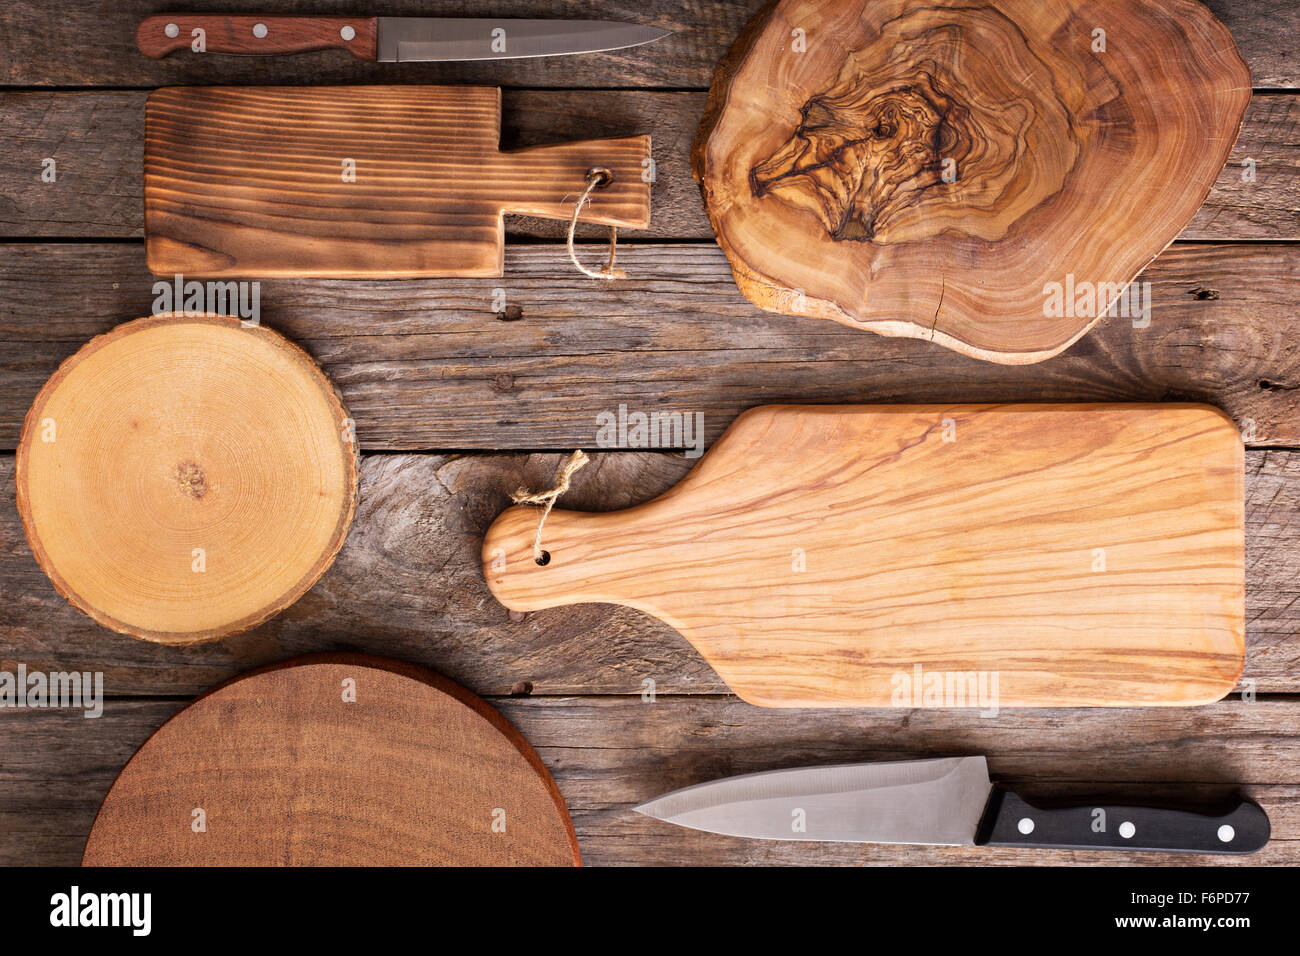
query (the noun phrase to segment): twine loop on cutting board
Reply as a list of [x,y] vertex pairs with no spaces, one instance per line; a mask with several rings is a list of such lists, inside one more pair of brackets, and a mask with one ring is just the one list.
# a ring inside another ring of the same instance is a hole
[[542,549],[542,534],[544,525],[555,503],[569,488],[573,475],[588,463],[589,459],[581,449],[574,451],[561,469],[552,488],[542,492],[531,492],[526,488],[522,487],[512,494],[511,498],[514,503],[537,505],[543,508],[538,523],[533,545],[533,556],[538,565],[543,566],[549,562],[549,554]]
[[614,268],[617,240],[617,229],[614,225],[610,227],[609,258],[604,268],[598,271],[584,266],[577,258],[575,244],[575,233],[580,213],[589,202],[594,190],[608,185],[614,179],[611,170],[600,167],[593,167],[586,172],[587,185],[574,208],[569,227],[567,239],[567,250],[572,263],[581,272],[591,278],[610,280],[627,277],[625,272]]

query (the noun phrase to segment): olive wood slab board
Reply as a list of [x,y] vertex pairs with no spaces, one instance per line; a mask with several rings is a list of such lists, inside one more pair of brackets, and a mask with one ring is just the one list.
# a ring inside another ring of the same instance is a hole
[[147,100],[144,165],[146,254],[150,270],[159,275],[385,277],[500,276],[503,270],[504,213],[568,220],[593,168],[608,170],[613,179],[593,191],[579,221],[631,228],[648,227],[650,138],[643,135],[546,145],[505,153],[499,150],[501,99],[496,87],[371,86],[367,87],[180,87],[157,90]]
[[1237,429],[1220,410],[1191,404],[1008,405],[763,406],[742,414],[679,485],[652,501],[607,515],[553,510],[543,528],[544,566],[532,556],[539,509],[517,505],[498,517],[486,535],[481,558],[488,585],[502,603],[519,612],[590,601],[627,605],[660,618],[684,634],[742,699],[764,706],[916,706],[1045,707],[1203,704],[1231,691],[1242,669],[1244,646],[1243,446]]
[[1191,221],[1228,161],[1251,97],[1251,74],[1226,27],[1195,0],[774,0],[757,12],[718,67],[692,154],[711,224],[743,294],[761,308],[789,315],[818,317],[882,334],[924,339],[986,361],[1020,365],[1045,360],[1069,347],[1107,314],[1149,323],[1149,290],[1128,285]]
[[156,731],[121,771],[98,813],[82,858],[85,865],[181,866],[394,865],[423,866],[567,866],[579,864],[579,850],[569,814],[549,772],[514,726],[474,694],[425,668],[366,655],[326,654],[291,659],[242,675],[199,698]]

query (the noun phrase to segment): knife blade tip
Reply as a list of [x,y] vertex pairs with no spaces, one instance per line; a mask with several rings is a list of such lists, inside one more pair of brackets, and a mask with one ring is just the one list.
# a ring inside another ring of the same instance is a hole
[[622,48],[633,48],[653,43],[674,35],[674,31],[654,27],[644,26],[638,26],[638,37],[633,41]]

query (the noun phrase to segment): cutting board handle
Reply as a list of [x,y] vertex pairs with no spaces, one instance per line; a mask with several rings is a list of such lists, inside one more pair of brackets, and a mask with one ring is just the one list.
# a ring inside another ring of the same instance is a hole
[[626,228],[645,229],[650,225],[651,137],[643,134],[543,145],[497,154],[491,162],[504,211],[513,214],[564,220],[571,219],[576,203],[588,184],[588,175],[596,171],[604,172],[603,183],[592,191],[588,203],[579,214],[579,221]]
[[482,551],[482,568],[490,589],[500,602],[513,611],[530,611],[579,603],[630,604],[618,587],[619,578],[634,573],[635,558],[626,545],[639,536],[629,533],[629,522],[636,522],[645,505],[604,515],[553,509],[545,522],[542,539],[544,565],[534,559],[534,542],[541,510],[535,506],[514,506],[502,513],[487,531]]
[[154,15],[144,18],[137,30],[137,46],[146,56],[159,59],[181,50],[211,53],[255,55],[296,53],[335,48],[346,49],[359,59],[374,61],[377,56],[377,17],[234,16],[183,13]]

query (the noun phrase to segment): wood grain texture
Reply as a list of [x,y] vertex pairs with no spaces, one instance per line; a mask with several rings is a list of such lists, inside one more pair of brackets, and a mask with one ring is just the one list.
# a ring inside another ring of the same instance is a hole
[[692,157],[713,227],[742,292],[762,308],[785,314],[811,315],[888,335],[925,339],[987,361],[1016,364],[1042,361],[1066,349],[1115,306],[1130,314],[1125,288],[1191,221],[1229,157],[1249,100],[1250,74],[1226,29],[1198,2],[1140,0],[995,0],[971,6],[963,0],[784,0],[757,14],[718,69]]
[[[738,701],[663,700],[619,706],[607,701],[564,701],[565,724],[537,706],[547,719],[530,721],[515,715],[535,702],[519,702],[508,711],[551,765],[574,815],[588,865],[775,864],[959,865],[1104,864],[1109,862],[1102,853],[1053,851],[1045,855],[1019,850],[863,845],[817,846],[729,838],[630,819],[630,807],[662,792],[734,774],[810,765],[911,758],[921,755],[987,754],[994,780],[1028,795],[1048,798],[1091,790],[1099,796],[1150,794],[1155,800],[1198,791],[1210,804],[1239,784],[1267,808],[1274,824],[1273,841],[1261,853],[1235,863],[1278,864],[1295,858],[1297,826],[1294,771],[1273,764],[1296,748],[1294,731],[1281,731],[1275,751],[1250,729],[1265,724],[1280,728],[1282,712],[1295,704],[1227,702],[1190,712],[1061,710],[1005,712],[993,719],[975,720],[954,711],[854,711],[827,722],[825,712],[801,710],[754,711]],[[606,748],[603,754],[559,750],[564,730],[574,742],[588,725]],[[1127,855],[1131,864],[1181,866],[1212,862],[1206,857],[1159,858],[1150,854]],[[604,729],[599,724],[621,718],[621,727]]]
[[[246,634],[193,646],[162,646],[112,636],[59,598],[30,555],[13,503],[12,457],[0,457],[0,592],[14,597],[0,604],[0,668],[104,670],[107,690],[115,695],[194,695],[244,670],[288,656],[331,649],[391,655],[431,667],[485,694],[641,694],[651,687],[663,695],[726,695],[727,686],[689,643],[669,626],[642,612],[612,604],[589,604],[539,611],[516,620],[490,595],[478,564],[484,533],[518,487],[547,487],[564,456],[548,455],[375,455],[364,458],[360,509],[346,545],[318,585],[285,612]],[[1300,463],[1295,452],[1248,452],[1246,465],[1247,653],[1240,691],[1263,694],[1300,692]],[[564,507],[609,512],[635,505],[673,488],[694,463],[676,454],[597,453],[563,500]]]
[[[1294,134],[1300,127],[1300,98],[1285,94],[1269,94],[1252,97],[1241,131],[1228,162],[1193,221],[1180,235],[1185,239],[1213,240],[1221,233],[1232,233],[1234,237],[1263,239],[1276,228],[1277,237],[1291,240],[1300,239],[1300,138]],[[1290,143],[1295,145],[1298,154],[1292,156]]]
[[651,145],[647,136],[552,145],[503,154],[499,151],[500,89],[480,87],[168,88],[150,95],[145,114],[145,222],[147,262],[155,274],[198,276],[500,276],[503,270],[504,212],[569,219],[592,169],[605,169],[613,179],[594,191],[580,218],[605,225],[644,228],[649,222],[649,184],[642,176]]
[[[0,111],[5,117],[11,147],[0,155],[0,235],[33,237],[134,238],[143,237],[143,184],[141,179],[146,91],[0,92]],[[649,133],[656,148],[651,224],[635,238],[714,241],[690,167],[689,147],[707,98],[702,93],[651,91],[503,90],[502,147],[509,150],[559,141]],[[1200,240],[1259,240],[1300,239],[1300,137],[1300,96],[1272,92],[1252,97],[1238,142],[1202,208],[1180,238]],[[512,215],[506,218],[507,237],[562,238],[568,226],[564,222]],[[39,181],[42,159],[55,158],[59,177],[54,184]],[[579,223],[578,235],[604,241],[606,228]]]
[[516,505],[487,531],[482,552],[483,573],[495,597],[515,612],[592,602],[623,604],[654,615],[688,638],[740,698],[762,706],[1104,706],[1197,704],[1218,700],[1238,682],[1244,646],[1242,448],[1237,429],[1224,415],[1205,406],[758,406],[739,417],[689,475],[669,492],[628,510],[598,515],[556,509],[545,522],[542,559],[533,559],[538,508]]
[[394,661],[357,655],[323,655],[296,659],[243,676],[199,698],[150,737],[117,777],[95,820],[81,862],[91,866],[563,866],[580,864],[578,843],[558,789],[538,756],[510,724],[479,697],[434,673]]
[[[554,775],[577,831],[585,865],[1083,865],[1295,865],[1300,859],[1300,782],[1297,778],[1300,714],[1295,700],[1228,701],[1191,711],[1040,710],[1003,712],[995,719],[975,719],[958,711],[845,711],[829,721],[824,711],[756,709],[734,699],[657,697],[653,704],[636,699],[503,699],[490,702],[525,736]],[[650,820],[630,808],[661,792],[732,774],[807,765],[969,754],[987,753],[995,781],[1039,798],[1088,791],[1095,796],[1167,798],[1193,794],[1209,803],[1241,788],[1267,810],[1274,830],[1268,847],[1248,858],[948,847],[836,845],[741,840],[691,831]],[[118,771],[142,742],[183,705],[169,700],[110,700],[101,719],[85,720],[75,711],[0,711],[0,814],[8,834],[0,843],[0,865],[76,865],[98,807]]]
[[[326,84],[367,82],[470,83],[540,88],[642,88],[707,89],[714,68],[745,24],[767,0],[565,0],[563,16],[638,22],[676,31],[649,50],[635,49],[577,57],[470,63],[370,64],[330,51],[264,60],[220,57],[174,56],[158,62],[140,55],[134,40],[139,20],[158,12],[160,0],[117,0],[112,4],[65,5],[52,14],[49,0],[11,0],[0,28],[0,74],[13,86],[53,86],[150,87],[169,84],[245,83]],[[1230,30],[1249,65],[1257,88],[1292,89],[1300,87],[1296,40],[1300,35],[1300,11],[1291,0],[1209,0],[1208,6]],[[485,6],[475,0],[387,0],[381,12],[394,16],[483,16]],[[305,9],[298,0],[243,0],[203,6],[225,12],[302,14]],[[500,0],[491,7],[492,14],[504,17],[557,17],[554,0]],[[319,14],[352,15],[364,9],[353,0],[315,0],[307,10]]]
[[[630,410],[701,414],[705,441],[712,442],[738,413],[771,402],[1202,401],[1225,408],[1254,445],[1300,445],[1300,317],[1294,307],[1300,249],[1293,246],[1178,245],[1162,256],[1142,278],[1152,283],[1151,325],[1139,330],[1123,317],[1105,321],[1064,355],[1034,366],[1008,367],[979,362],[914,340],[885,339],[812,318],[798,319],[762,312],[738,294],[719,249],[677,245],[622,247],[619,261],[630,277],[617,283],[594,283],[573,271],[563,250],[544,247],[511,248],[507,254],[508,280],[347,282],[320,280],[273,280],[262,283],[262,320],[304,347],[338,384],[357,425],[362,447],[370,449],[567,449],[596,446],[599,414]],[[14,447],[21,420],[42,382],[88,338],[151,308],[155,293],[139,246],[12,244],[0,248],[0,447]],[[499,321],[498,287],[521,319]]]
[[253,628],[296,600],[321,577],[342,545],[355,514],[359,467],[357,445],[333,386],[306,354],[273,331],[222,316],[163,316],[136,319],[92,340],[62,364],[38,394],[26,418],[15,462],[16,506],[35,557],[56,588],[73,606],[114,631],[163,643],[191,643]]
[[[373,17],[235,16],[182,13],[152,15],[141,21],[136,34],[137,46],[141,53],[157,60],[183,49],[198,53],[255,55],[297,53],[338,48],[347,50],[359,59],[374,61],[377,55],[377,19]],[[351,29],[350,40],[342,36],[345,29]],[[261,27],[262,37],[256,36]]]
[[[658,706],[616,699],[499,701],[557,769],[590,862],[604,864],[1035,863],[1028,853],[977,857],[922,848],[796,847],[709,839],[667,826],[650,832],[628,806],[654,793],[728,773],[840,760],[905,758],[967,747],[995,754],[994,774],[1039,794],[1095,783],[1118,794],[1199,787],[1217,796],[1244,780],[1273,816],[1275,840],[1254,862],[1295,864],[1300,793],[1293,779],[1294,702],[1262,699],[1224,720],[1226,704],[1189,711],[1015,711],[990,721],[942,711],[823,711],[759,710],[724,696],[727,688],[682,637],[643,613],[606,604],[542,611],[513,622],[487,592],[475,562],[483,530],[521,483],[540,488],[556,472],[557,455],[375,455],[364,463],[365,498],[353,536],[321,583],[285,613],[241,636],[182,648],[114,637],[60,599],[31,556],[13,504],[12,455],[2,455],[0,475],[0,660],[104,670],[111,694],[193,695],[251,666],[309,650],[357,648],[440,666],[480,692],[638,694],[655,679]],[[879,340],[831,323],[760,314],[739,297],[721,256],[709,249],[621,249],[635,275],[632,288],[591,290],[555,248],[508,250],[511,281],[267,281],[263,314],[345,378],[369,447],[377,448],[565,448],[591,443],[596,413],[618,405],[703,411],[709,441],[743,408],[769,401],[1208,400],[1257,425],[1255,445],[1300,445],[1292,248],[1215,246],[1171,248],[1152,268],[1154,321],[1144,333],[1107,321],[1056,360],[1020,369],[987,366],[912,340]],[[505,86],[504,149],[579,138],[653,133],[659,166],[650,236],[698,239],[712,236],[684,157],[714,65],[763,0],[571,0],[564,13],[651,23],[679,32],[652,47],[579,57],[459,64],[367,64],[337,50],[269,58],[178,55],[154,62],[135,49],[136,23],[164,6],[142,0],[54,6],[47,0],[12,0],[0,21],[0,74],[13,86],[129,86],[137,89],[0,92],[9,147],[0,156],[0,235],[139,238],[145,89],[167,84],[473,83]],[[181,703],[118,698],[99,721],[68,712],[0,711],[0,855],[6,863],[77,863],[99,800],[136,747]],[[0,448],[14,448],[22,415],[46,377],[91,336],[149,310],[152,295],[140,245],[7,245],[0,253]],[[1292,0],[1209,0],[1251,67],[1256,95],[1232,157],[1184,239],[1297,239],[1295,100],[1300,9]],[[1288,693],[1300,689],[1299,455],[1279,449],[1246,454],[1248,654],[1242,689]],[[679,456],[606,452],[582,476],[565,503],[589,511],[627,507],[670,488],[691,465]],[[472,17],[484,11],[469,0],[393,0],[382,13]],[[1054,854],[1050,863],[1195,863],[1199,860]],[[554,17],[550,0],[501,0],[493,14]],[[510,235],[554,238],[563,223],[510,216]],[[242,0],[218,10],[302,13],[298,0]],[[523,321],[497,323],[491,290],[504,284]],[[354,2],[313,0],[313,13],[355,14]],[[40,183],[40,159],[58,157],[58,184]],[[1257,182],[1241,181],[1244,158],[1259,159]],[[603,239],[605,228],[580,224],[578,234]]]

